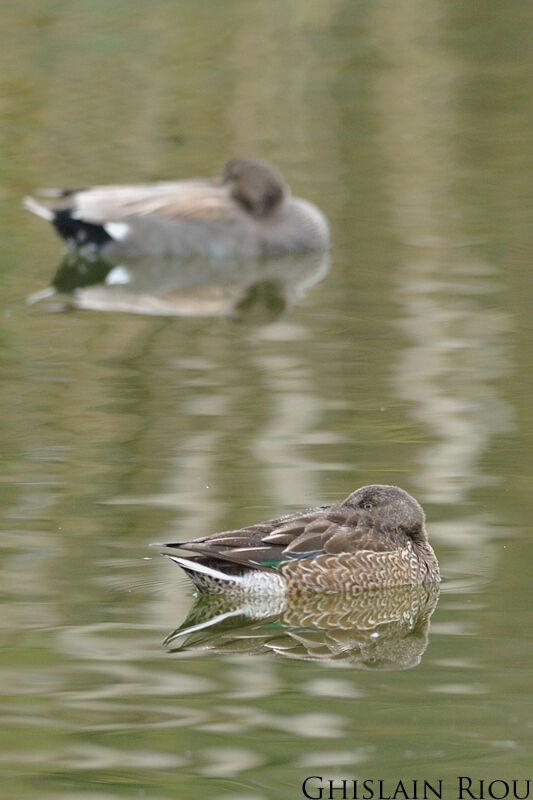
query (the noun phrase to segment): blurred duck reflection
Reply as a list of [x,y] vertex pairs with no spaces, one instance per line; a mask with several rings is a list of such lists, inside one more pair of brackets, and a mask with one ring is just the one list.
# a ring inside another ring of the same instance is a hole
[[114,264],[105,259],[87,259],[72,253],[65,257],[58,269],[49,288],[30,295],[27,302],[46,301],[48,310],[62,310],[73,308],[168,316],[224,316],[253,324],[263,324],[277,320],[312,286],[325,276],[329,268],[329,253],[314,252],[268,257],[234,259],[222,263],[218,260],[205,258],[178,259],[135,258]]
[[362,669],[409,669],[419,664],[427,646],[430,620],[438,601],[439,591],[437,583],[355,594],[298,596],[289,598],[269,598],[240,602],[235,598],[200,594],[186,620],[166,638],[164,644],[170,652],[205,651],[221,654],[273,655],[290,659],[340,662]]

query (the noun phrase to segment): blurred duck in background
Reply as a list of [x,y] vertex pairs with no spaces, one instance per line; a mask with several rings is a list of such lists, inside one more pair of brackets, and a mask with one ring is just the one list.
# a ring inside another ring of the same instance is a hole
[[330,241],[329,224],[320,210],[308,201],[292,196],[289,187],[277,169],[268,163],[254,159],[240,157],[229,161],[218,179],[195,179],[136,185],[100,186],[76,190],[64,189],[44,189],[37,193],[44,198],[43,202],[27,196],[24,202],[26,208],[51,223],[70,248],[84,254],[99,254],[110,258],[139,256],[174,257],[204,256],[221,258],[291,253],[328,248]]

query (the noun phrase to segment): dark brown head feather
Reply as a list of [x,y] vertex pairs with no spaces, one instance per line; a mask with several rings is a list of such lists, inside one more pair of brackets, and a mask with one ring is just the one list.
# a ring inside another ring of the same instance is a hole
[[234,158],[226,164],[222,177],[222,182],[230,187],[231,196],[251,214],[258,217],[264,217],[274,212],[288,192],[288,188],[281,174],[271,165],[261,161],[249,158]]

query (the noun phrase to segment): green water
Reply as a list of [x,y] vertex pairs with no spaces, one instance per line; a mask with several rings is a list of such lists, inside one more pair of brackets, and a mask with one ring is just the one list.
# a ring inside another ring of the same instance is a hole
[[[533,557],[533,360],[531,319],[533,230],[533,29],[530,4],[452,0],[228,2],[60,2],[2,3],[1,104],[0,508],[2,661],[0,667],[0,794],[7,799],[114,800],[118,798],[248,800],[300,798],[305,776],[382,781],[442,780],[446,800],[457,797],[457,776],[509,780],[533,777],[531,561]],[[162,642],[190,613],[194,598],[182,573],[148,545],[250,523],[306,506],[340,500],[360,484],[397,482],[423,502],[444,578],[427,640],[409,669],[362,669],[362,663],[288,657],[277,651],[194,649],[171,652]],[[331,221],[334,243],[330,262],[279,302],[259,302],[259,314],[229,314],[228,295],[208,281],[216,313],[168,317],[86,310],[55,314],[24,299],[50,282],[61,259],[61,245],[45,223],[21,210],[21,198],[38,186],[137,181],[217,173],[227,157],[242,152],[273,160],[297,193],[319,204]]]

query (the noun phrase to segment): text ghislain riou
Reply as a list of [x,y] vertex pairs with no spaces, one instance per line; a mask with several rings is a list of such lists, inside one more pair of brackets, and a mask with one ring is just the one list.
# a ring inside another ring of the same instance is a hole
[[415,779],[392,781],[386,781],[382,779],[329,779],[315,775],[305,778],[302,784],[302,795],[309,800],[436,800],[450,800],[454,798],[458,800],[526,800],[533,798],[532,779],[474,779],[467,776],[458,776],[454,786],[444,787],[443,780],[435,780],[431,781]]

